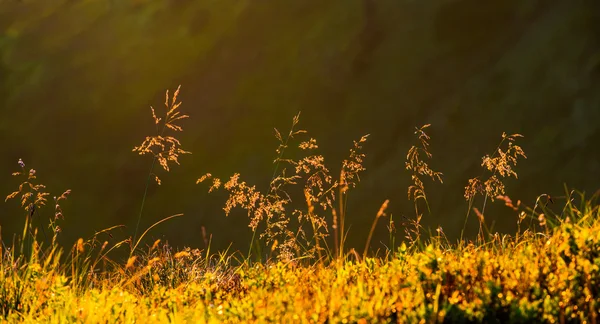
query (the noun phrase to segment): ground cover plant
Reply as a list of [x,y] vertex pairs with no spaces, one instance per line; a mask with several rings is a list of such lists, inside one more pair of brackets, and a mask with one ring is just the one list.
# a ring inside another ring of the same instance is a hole
[[[56,239],[61,233],[60,224],[77,215],[64,215],[60,204],[71,195],[70,189],[53,198],[54,206],[49,206],[50,195],[36,172],[20,159],[14,177],[22,179],[16,190],[6,197],[7,202],[16,200],[23,208],[24,228],[19,237],[11,241],[2,240],[0,270],[0,317],[7,322],[78,322],[85,323],[126,322],[166,322],[219,323],[223,322],[480,323],[596,323],[600,300],[600,209],[597,202],[598,194],[590,196],[568,189],[563,197],[539,196],[532,206],[510,199],[503,181],[510,177],[517,178],[516,164],[526,156],[518,141],[521,135],[502,134],[498,147],[482,159],[482,176],[465,181],[466,224],[472,211],[480,227],[475,241],[464,238],[455,243],[447,239],[441,227],[429,234],[421,225],[421,219],[431,214],[427,199],[425,181],[443,183],[443,174],[430,168],[431,154],[426,125],[415,129],[416,143],[408,152],[404,163],[413,184],[408,188],[408,203],[414,204],[415,214],[398,225],[387,209],[392,200],[385,200],[376,212],[362,253],[345,247],[346,238],[351,234],[345,219],[348,194],[360,181],[368,135],[358,138],[349,148],[349,156],[336,166],[326,163],[316,140],[300,127],[300,115],[295,116],[289,132],[274,131],[279,141],[270,186],[263,190],[243,181],[243,175],[236,173],[224,180],[208,173],[195,180],[200,185],[208,185],[208,191],[224,190],[228,194],[223,206],[226,215],[236,208],[246,211],[253,236],[249,252],[211,251],[208,237],[205,249],[175,248],[159,240],[146,244],[144,240],[150,231],[177,215],[167,217],[140,233],[138,220],[142,218],[148,186],[161,181],[155,169],[157,161],[165,173],[186,152],[175,135],[184,130],[179,121],[189,117],[179,112],[178,89],[172,95],[166,94],[165,108],[151,110],[157,130],[156,135],[149,136],[132,151],[152,158],[135,230],[128,239],[112,244],[105,239],[119,225],[97,232],[90,238],[81,238],[68,250],[61,249]],[[513,217],[519,230],[513,235],[490,232],[485,217],[486,204],[504,203],[507,217]],[[384,251],[371,247],[372,233],[383,222],[387,223],[389,242]],[[113,251],[127,250],[128,258],[113,257]]]

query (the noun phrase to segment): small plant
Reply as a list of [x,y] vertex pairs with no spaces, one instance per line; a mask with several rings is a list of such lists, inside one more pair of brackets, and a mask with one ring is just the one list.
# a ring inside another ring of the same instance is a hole
[[[12,173],[12,175],[23,179],[18,189],[7,196],[4,202],[16,198],[20,195],[20,203],[26,214],[25,219],[24,231],[21,239],[24,243],[29,232],[31,239],[34,235],[33,218],[36,215],[42,226],[42,232],[45,233],[39,211],[47,202],[47,198],[50,194],[45,191],[46,186],[37,182],[37,177],[35,169],[26,170],[24,161],[19,158],[18,163],[21,170]],[[55,245],[57,236],[61,232],[61,228],[56,223],[57,220],[64,218],[60,204],[60,201],[65,200],[71,192],[70,188],[58,197],[54,197],[55,209],[54,218],[49,218],[49,226],[53,232],[52,246]],[[23,253],[23,244],[21,247],[21,253]]]
[[350,189],[355,188],[356,185],[360,180],[359,174],[367,169],[363,165],[365,155],[362,151],[363,146],[366,142],[369,135],[368,134],[361,137],[358,141],[354,141],[354,145],[350,150],[349,158],[344,160],[342,163],[342,169],[340,173],[340,179],[337,185],[339,191],[338,200],[339,207],[337,212],[333,212],[335,228],[337,238],[339,236],[339,249],[336,254],[341,258],[344,254],[344,245],[346,240],[345,221],[347,212],[346,208],[348,193]]
[[435,182],[436,180],[443,184],[442,173],[431,169],[426,161],[433,157],[429,150],[429,143],[430,137],[424,130],[432,125],[426,124],[417,129],[415,126],[415,135],[417,135],[418,144],[411,146],[406,157],[405,167],[411,174],[412,185],[408,186],[408,200],[412,200],[414,204],[415,214],[415,219],[404,222],[406,237],[413,247],[420,239],[420,233],[422,228],[420,221],[423,215],[419,210],[418,201],[423,200],[429,213],[431,213],[425,190],[424,184],[421,177],[425,176],[430,178]]
[[[277,157],[274,162],[276,167],[267,192],[263,193],[256,188],[240,180],[240,174],[235,174],[222,185],[230,194],[224,206],[225,215],[229,215],[234,208],[239,207],[245,210],[250,218],[249,226],[255,235],[261,222],[265,222],[265,230],[259,234],[259,239],[264,239],[267,245],[273,245],[272,249],[279,249],[279,258],[283,260],[292,260],[295,256],[308,255],[313,256],[322,252],[319,243],[325,236],[326,221],[315,213],[314,202],[326,208],[329,200],[330,205],[332,197],[324,197],[324,186],[333,183],[329,171],[323,164],[324,160],[321,155],[309,155],[299,160],[287,159],[282,157],[291,140],[300,135],[307,133],[303,130],[295,130],[299,121],[299,114],[293,118],[292,126],[285,140],[276,128],[275,135],[279,143],[276,153]],[[304,198],[308,207],[306,212],[297,209],[290,212],[286,211],[286,206],[293,202],[287,188],[297,184],[304,179]],[[288,225],[292,216],[296,216],[300,225],[307,220],[312,224],[312,239],[306,240],[306,234],[301,225],[295,232],[288,229]],[[198,179],[196,183],[200,183],[212,178],[213,183],[208,192],[221,188],[222,181],[218,178],[213,178],[211,174],[207,174]],[[310,139],[301,143],[297,146],[303,151],[311,151],[318,148],[316,140]],[[278,173],[280,164],[292,165],[293,169],[292,175],[287,175],[287,167]],[[305,238],[306,246],[300,246],[300,238]],[[311,240],[314,245],[310,247]]]
[[154,167],[157,161],[163,169],[168,173],[170,169],[169,164],[174,163],[179,165],[179,155],[192,153],[182,149],[180,141],[175,137],[170,135],[166,135],[167,131],[182,132],[183,128],[176,122],[187,118],[190,116],[180,113],[179,108],[182,102],[177,102],[180,89],[180,85],[170,100],[168,89],[165,95],[165,115],[162,117],[158,117],[154,108],[151,106],[151,111],[156,127],[157,135],[147,137],[140,145],[133,148],[133,152],[137,152],[140,155],[152,155],[152,162],[147,179],[143,197],[133,238],[131,244],[135,244],[144,207],[151,178],[153,178],[159,186],[161,181],[157,174],[154,173]]
[[432,155],[429,150],[429,142],[430,138],[424,130],[432,125],[427,124],[419,128],[416,128],[415,135],[418,135],[418,140],[420,145],[413,145],[408,151],[405,164],[405,169],[412,172],[411,179],[414,183],[408,187],[408,199],[413,201],[415,205],[415,215],[420,215],[417,204],[419,199],[422,199],[425,203],[429,212],[431,212],[428,203],[424,185],[421,176],[428,176],[434,181],[438,181],[443,184],[442,173],[431,169],[425,159],[431,159]]
[[[478,177],[469,179],[468,184],[465,189],[464,197],[468,201],[469,205],[463,231],[468,219],[469,213],[473,206],[474,198],[479,194],[484,195],[484,200],[481,212],[476,210],[480,224],[480,235],[483,235],[482,230],[482,223],[484,220],[486,205],[488,198],[492,201],[497,197],[505,195],[505,186],[501,179],[512,176],[518,179],[518,175],[514,169],[517,164],[519,158],[527,158],[521,147],[515,144],[516,139],[524,136],[518,134],[508,135],[503,132],[502,138],[495,152],[491,155],[485,155],[482,159],[482,166],[491,174],[484,182]],[[507,143],[504,151],[502,148],[503,143]]]
[[[340,215],[340,226],[343,231],[345,209],[345,196],[350,188],[354,187],[359,178],[358,174],[364,170],[362,163],[365,156],[359,152],[366,140],[366,136],[354,142],[354,148],[350,150],[350,157],[343,161],[339,181],[334,181],[322,155],[310,153],[319,148],[317,142],[314,138],[299,142],[298,148],[307,155],[299,159],[284,158],[284,153],[290,144],[290,140],[307,133],[303,130],[296,130],[299,120],[299,114],[294,117],[291,128],[285,139],[276,128],[275,136],[279,142],[275,161],[276,167],[268,191],[264,193],[240,179],[240,174],[234,174],[226,183],[208,173],[198,179],[197,184],[212,178],[212,184],[209,193],[223,186],[230,194],[223,209],[228,216],[234,208],[239,207],[247,211],[250,221],[249,226],[253,232],[253,237],[257,233],[260,222],[266,226],[258,239],[264,239],[266,244],[277,250],[279,259],[289,261],[301,258],[316,258],[321,260],[328,233],[328,224],[324,216],[327,211],[331,211],[335,215]],[[306,204],[306,209],[302,209],[287,207],[292,203],[291,188],[298,185],[302,186],[303,200]],[[341,252],[345,238],[343,233],[339,235],[339,248]],[[340,201],[339,211],[335,214],[334,205],[336,198]],[[278,172],[280,165],[286,165],[293,170],[289,173],[287,167]],[[337,220],[334,215],[334,227],[337,242]],[[292,219],[297,219],[297,227],[292,227],[290,223]],[[335,196],[335,189],[339,189],[339,197]]]

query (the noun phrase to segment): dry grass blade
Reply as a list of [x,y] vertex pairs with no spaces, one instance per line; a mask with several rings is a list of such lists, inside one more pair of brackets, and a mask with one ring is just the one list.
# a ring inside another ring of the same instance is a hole
[[157,222],[152,225],[145,230],[135,242],[131,248],[131,255],[135,251],[137,247],[143,238],[151,229],[160,224],[168,220],[178,217],[183,216],[183,214],[175,214],[177,215],[172,215],[168,217],[164,218]]
[[389,199],[383,202],[378,211],[374,220],[368,236],[363,254],[363,258],[366,258],[368,250],[372,237],[374,231],[377,223],[378,219],[382,217],[387,216],[386,213],[385,213],[388,207],[390,200],[389,202]]

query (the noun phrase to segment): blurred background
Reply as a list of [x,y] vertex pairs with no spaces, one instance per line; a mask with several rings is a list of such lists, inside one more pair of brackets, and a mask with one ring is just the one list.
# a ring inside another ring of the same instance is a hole
[[[213,249],[246,249],[252,234],[243,211],[225,217],[222,209],[226,196],[222,193],[207,194],[207,186],[194,183],[206,171],[223,178],[240,171],[243,180],[264,189],[271,178],[277,144],[272,127],[287,133],[293,116],[302,110],[300,126],[318,140],[327,164],[335,173],[356,138],[371,133],[365,148],[367,169],[348,201],[349,246],[362,247],[378,208],[385,199],[391,199],[389,211],[399,223],[403,215],[414,219],[414,207],[405,194],[411,177],[403,168],[407,150],[414,142],[414,126],[431,123],[431,168],[444,173],[444,184],[425,182],[432,211],[421,219],[426,229],[441,226],[451,240],[458,238],[468,208],[462,194],[469,178],[481,175],[481,156],[493,152],[503,132],[524,134],[518,142],[529,156],[516,167],[520,179],[506,180],[507,194],[532,206],[538,194],[564,195],[563,184],[591,193],[600,188],[600,3],[596,0],[331,0],[250,1],[246,0],[0,0],[0,193],[7,195],[18,187],[19,180],[10,176],[21,157],[54,196],[72,188],[72,194],[65,203],[62,242],[67,245],[112,225],[124,224],[118,235],[125,237],[133,234],[151,158],[138,156],[130,151],[155,130],[149,107],[163,108],[164,91],[181,85],[182,111],[190,115],[180,136],[183,148],[194,153],[180,158],[181,165],[162,175],[162,187],[151,183],[141,226],[142,230],[170,214],[186,214],[162,224],[151,232],[148,239],[165,238],[173,245],[203,247],[201,228],[213,235]],[[0,202],[0,226],[5,242],[21,231],[25,214],[16,201]],[[497,201],[486,208],[486,220],[495,232],[515,233],[517,215]],[[372,247],[382,248],[388,236],[385,219],[378,225]],[[474,217],[467,225],[468,235],[475,236],[479,225]],[[41,215],[53,217],[51,205]],[[404,235],[398,222],[398,240]]]

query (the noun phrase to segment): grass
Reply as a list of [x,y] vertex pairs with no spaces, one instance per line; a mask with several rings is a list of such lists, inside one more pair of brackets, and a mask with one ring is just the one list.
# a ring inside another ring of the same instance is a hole
[[[511,177],[517,178],[516,165],[526,154],[516,143],[520,135],[504,135],[496,150],[482,159],[483,175],[466,181],[465,196],[469,210],[465,216],[465,224],[472,209],[481,229],[475,242],[463,239],[451,244],[441,228],[427,236],[419,221],[433,212],[426,200],[425,181],[442,183],[442,173],[431,169],[429,165],[433,156],[429,149],[428,125],[416,129],[417,144],[409,149],[405,163],[413,183],[408,189],[408,200],[414,204],[416,214],[397,225],[387,209],[394,199],[384,201],[376,213],[362,254],[344,247],[350,233],[345,215],[348,194],[360,181],[368,136],[357,139],[349,149],[349,156],[337,166],[330,166],[319,152],[318,142],[299,127],[300,118],[297,114],[285,136],[276,128],[275,135],[280,144],[276,151],[274,171],[268,188],[259,188],[242,180],[243,176],[236,173],[225,180],[207,173],[197,180],[198,184],[209,182],[209,192],[224,190],[228,195],[223,207],[226,215],[236,208],[245,210],[254,235],[247,254],[231,251],[210,252],[210,241],[204,232],[205,249],[175,248],[158,240],[145,246],[141,244],[146,234],[177,215],[167,217],[146,229],[138,238],[138,227],[130,238],[111,245],[105,239],[117,226],[95,233],[92,237],[79,239],[68,252],[56,244],[56,237],[61,234],[60,223],[66,221],[60,203],[69,197],[70,189],[54,199],[53,215],[45,221],[42,212],[49,196],[34,169],[27,171],[24,161],[19,160],[21,184],[6,200],[19,199],[24,211],[24,230],[19,238],[2,244],[0,268],[0,317],[7,322],[82,322],[168,322],[219,323],[224,322],[481,323],[596,323],[600,300],[600,209],[597,201],[599,194],[589,197],[569,189],[564,197],[539,196],[532,208],[508,198],[503,181]],[[152,157],[146,190],[153,179],[161,183],[153,168],[157,162],[168,173],[170,163],[179,163],[179,156],[187,153],[174,135],[184,129],[174,122],[188,117],[179,114],[178,89],[170,99],[167,91],[164,116],[152,109],[158,135],[148,137],[133,151]],[[486,225],[485,206],[495,201],[502,203],[518,225],[515,235],[491,233]],[[383,218],[388,218],[389,244],[385,251],[372,251],[370,244],[374,230]],[[112,258],[113,252],[128,247],[129,256],[125,259]],[[396,228],[403,228],[405,235],[396,247]],[[143,217],[144,194],[137,222]]]

